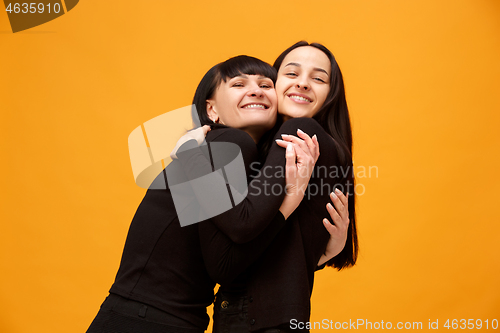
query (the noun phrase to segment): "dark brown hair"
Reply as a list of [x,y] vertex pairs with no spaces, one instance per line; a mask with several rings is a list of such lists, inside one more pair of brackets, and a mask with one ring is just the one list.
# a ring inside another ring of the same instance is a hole
[[342,167],[350,171],[344,181],[352,185],[352,193],[349,193],[349,201],[348,205],[350,224],[349,222],[348,234],[345,246],[339,254],[327,262],[327,266],[332,266],[340,270],[347,267],[353,266],[356,262],[358,254],[358,244],[355,213],[354,172],[352,158],[352,135],[350,119],[345,94],[344,84],[342,74],[333,54],[324,46],[318,43],[309,43],[305,41],[300,41],[285,50],[276,60],[273,66],[278,71],[285,57],[293,50],[299,47],[309,46],[314,47],[320,50],[327,56],[331,63],[330,90],[323,105],[320,109],[313,117],[325,130],[334,140],[337,146],[337,151]]
[[[244,55],[240,55],[229,59],[214,66],[204,75],[197,88],[193,100],[193,104],[196,108],[196,111],[193,107],[192,113],[196,112],[201,124],[195,124],[195,127],[199,126],[208,125],[215,127],[228,127],[220,124],[214,124],[208,116],[206,108],[206,101],[211,98],[221,83],[242,74],[253,75],[261,75],[270,78],[274,83],[276,82],[277,72],[271,65],[256,58]],[[193,114],[193,119],[197,118]]]

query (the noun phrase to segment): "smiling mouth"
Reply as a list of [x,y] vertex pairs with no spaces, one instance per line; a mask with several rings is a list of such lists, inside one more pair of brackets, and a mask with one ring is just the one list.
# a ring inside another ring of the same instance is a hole
[[242,108],[247,109],[260,109],[264,110],[269,109],[269,106],[265,105],[266,104],[256,103],[250,103],[252,104],[247,104],[243,106],[242,107]]
[[312,103],[312,100],[306,97],[293,94],[288,95],[288,97],[294,101],[303,102]]

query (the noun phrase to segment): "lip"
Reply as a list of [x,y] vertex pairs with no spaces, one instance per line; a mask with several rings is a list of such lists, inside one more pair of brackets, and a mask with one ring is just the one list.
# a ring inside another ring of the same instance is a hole
[[[264,103],[256,102],[249,102],[251,103],[247,103],[241,106],[241,108],[253,110],[266,110],[270,108],[270,106]],[[264,106],[264,109],[260,107],[246,107],[253,105],[260,105]]]
[[[309,104],[313,102],[313,100],[308,96],[300,93],[296,93],[295,92],[287,94],[287,97],[291,99],[294,102],[300,104]],[[291,97],[296,96],[304,98],[308,100],[309,101],[304,101],[291,98]]]

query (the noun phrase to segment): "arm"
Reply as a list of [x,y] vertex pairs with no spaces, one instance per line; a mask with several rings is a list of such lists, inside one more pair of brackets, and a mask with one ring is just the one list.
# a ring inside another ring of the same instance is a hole
[[[272,147],[265,163],[258,174],[250,183],[248,187],[248,194],[244,197],[232,188],[230,192],[234,195],[235,201],[239,201],[238,196],[241,195],[241,201],[230,209],[211,218],[212,222],[235,243],[244,243],[252,240],[267,227],[280,208],[284,215],[289,215],[297,206],[300,200],[288,206],[289,200],[282,205],[285,194],[285,152],[277,144]],[[179,159],[188,178],[193,179],[212,171],[212,166],[209,159],[200,148],[194,148],[176,154],[182,158]],[[255,146],[253,140],[245,133],[239,130],[231,129],[211,131],[207,137],[210,143],[219,141],[237,143],[243,153]],[[213,208],[213,200],[199,187],[193,186],[194,193],[201,206],[208,211]],[[223,175],[214,174],[213,184],[207,185],[211,188],[226,184]],[[224,166],[215,159],[213,169],[217,170]]]
[[235,243],[209,220],[200,223],[198,227],[200,240],[204,262],[210,277],[216,282],[220,284],[225,284],[229,283],[260,257],[272,242],[276,236],[286,223],[285,217],[278,211],[275,216],[264,231],[252,240],[242,244]]
[[[274,217],[265,230],[254,239],[249,242],[242,244],[235,244],[210,221],[205,221],[199,225],[199,233],[203,256],[208,271],[213,280],[221,284],[228,283],[240,274],[262,254],[271,243],[274,238],[285,224],[286,217],[282,212],[286,210],[285,206],[290,205],[292,212],[303,198],[303,189],[309,180],[311,172],[307,171],[307,167],[312,169],[319,153],[319,146],[317,142],[309,141],[310,137],[305,137],[305,141],[309,142],[315,155],[314,162],[310,160],[302,170],[296,166],[296,159],[295,150],[291,146],[287,147],[286,162],[286,170],[287,194],[280,210]],[[297,165],[300,164],[299,160],[303,159],[304,150],[309,150],[303,143],[299,143],[295,149],[300,152],[297,157]]]
[[[348,224],[348,207],[342,208],[342,202],[332,196],[332,200],[337,210],[326,204],[330,203],[329,194],[336,188],[344,192],[351,192],[352,182],[348,181],[353,170],[349,163],[350,157],[347,151],[324,131],[318,123],[311,119],[292,119],[288,122],[302,122],[298,126],[307,133],[316,133],[321,144],[321,155],[316,164],[314,174],[310,181],[306,197],[302,202],[296,213],[301,229],[304,246],[311,270],[316,269],[328,259],[336,255],[344,247]],[[325,215],[325,205],[336,226],[334,226],[323,222]]]

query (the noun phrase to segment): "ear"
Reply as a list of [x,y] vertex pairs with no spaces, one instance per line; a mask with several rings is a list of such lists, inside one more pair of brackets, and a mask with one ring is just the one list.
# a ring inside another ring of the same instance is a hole
[[214,107],[215,103],[215,101],[213,100],[206,100],[206,108],[208,117],[215,123],[217,123],[219,119],[219,117]]

